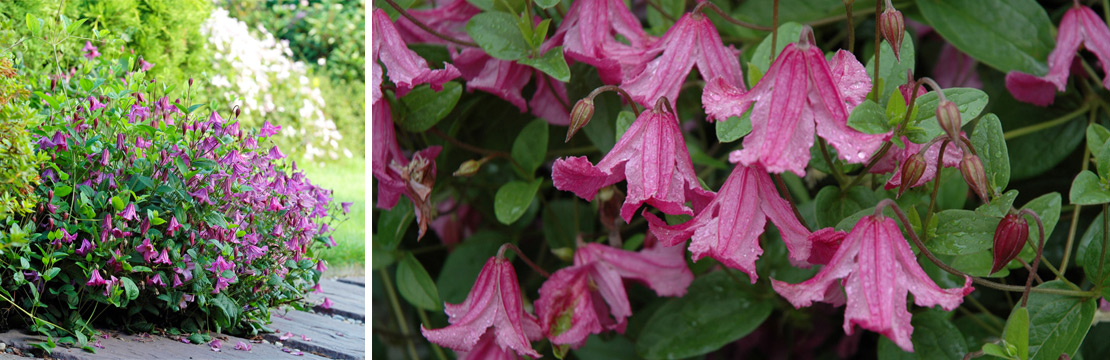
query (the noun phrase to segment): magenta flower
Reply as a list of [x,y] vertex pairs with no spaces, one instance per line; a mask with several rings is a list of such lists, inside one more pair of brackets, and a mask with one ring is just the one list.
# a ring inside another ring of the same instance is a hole
[[[950,43],[945,43],[938,57],[937,62],[932,72],[934,80],[943,88],[963,87],[982,88],[982,83],[976,70],[977,61],[970,56],[960,51]],[[919,96],[924,92],[919,92]]]
[[92,286],[107,285],[110,283],[104,279],[100,274],[100,269],[95,269],[90,275],[90,279],[86,282],[86,286]]
[[153,263],[158,264],[171,265],[172,263],[169,258],[168,252],[168,248],[163,248],[163,249],[158,255],[156,259],[154,259]]
[[245,343],[242,341],[237,341],[235,345],[235,350],[247,351],[251,351],[252,347],[252,345]]
[[373,102],[377,102],[381,97],[380,89],[382,70],[378,64],[379,58],[389,72],[389,78],[396,86],[397,97],[403,96],[414,87],[420,84],[427,83],[435,90],[441,90],[444,83],[459,76],[459,70],[450,64],[445,64],[445,69],[431,70],[425,60],[408,48],[389,17],[383,9],[375,9],[373,14],[372,51],[373,56],[372,63],[373,88],[372,92]]
[[[566,125],[570,123],[569,112],[563,105],[569,103],[564,84],[530,67],[511,61],[495,59],[479,48],[467,48],[456,55],[452,55],[452,59],[466,82],[468,92],[479,90],[493,94],[511,103],[522,112],[528,111],[530,105],[533,114],[555,125]],[[527,102],[521,93],[534,73],[536,75],[535,92]],[[543,44],[541,51],[548,51],[557,45],[557,38]]]
[[63,226],[62,231],[62,236],[61,238],[63,242],[68,243],[72,243],[76,240],[77,236],[77,234],[70,234]]
[[98,51],[97,47],[92,45],[90,41],[86,41],[85,45],[82,49],[85,53],[83,56],[88,59],[91,60],[101,55]]
[[151,243],[149,238],[144,238],[143,242],[134,249],[141,254],[147,263],[151,262],[153,260],[158,256],[158,252],[156,251]]
[[496,341],[497,337],[494,329],[488,329],[480,337],[476,345],[469,350],[465,351],[456,351],[458,360],[519,360],[520,358],[516,353],[504,348]]
[[[482,11],[465,0],[454,0],[446,4],[439,2],[431,9],[409,9],[408,13],[425,25],[441,33],[456,39],[470,40],[465,28],[468,21],[475,15]],[[395,25],[402,38],[409,43],[424,43],[448,45],[452,43],[435,36],[422,29],[404,17],[399,17]]]
[[871,87],[870,79],[862,66],[851,53],[841,50],[827,62],[823,53],[811,41],[812,30],[807,27],[803,30],[800,42],[787,45],[777,58],[759,83],[746,93],[725,81],[710,81],[705,90],[702,100],[709,119],[725,120],[730,116],[741,116],[752,103],[756,103],[751,115],[752,133],[744,138],[738,161],[744,165],[761,164],[769,171],[775,173],[790,171],[802,176],[810,158],[810,148],[813,144],[815,132],[835,147],[840,158],[850,163],[863,163],[880,147],[888,134],[869,135],[847,127],[847,119],[852,109],[864,100]]
[[147,71],[154,67],[154,64],[146,61],[144,58],[140,57],[139,60],[140,67],[140,71],[146,72]]
[[327,297],[326,296],[323,302],[322,301],[321,307],[325,309],[331,309],[333,305],[333,302]]
[[166,286],[165,282],[164,282],[160,273],[157,273],[153,276],[148,276],[147,281],[148,285],[155,285],[159,286],[164,287]]
[[167,233],[172,237],[176,231],[180,230],[182,226],[181,225],[177,220],[175,215],[170,217],[172,218],[168,221]]
[[427,329],[421,326],[421,332],[431,342],[459,351],[472,351],[487,328],[493,327],[496,344],[502,348],[509,348],[520,354],[537,358],[541,356],[531,347],[529,340],[538,340],[542,336],[536,318],[524,311],[516,275],[511,263],[502,256],[504,248],[497,255],[488,260],[479,274],[474,286],[462,304],[445,304],[445,311],[449,317],[449,326],[439,329]]
[[[672,112],[663,110],[664,100],[660,99],[654,109],[643,111],[606,156],[595,166],[585,157],[573,157],[556,160],[553,166],[552,177],[555,188],[572,192],[591,202],[599,189],[624,180],[628,182],[628,193],[620,212],[621,217],[628,223],[640,205],[646,203],[668,214],[682,214],[693,215],[711,200],[712,193],[701,188],[697,178],[676,117]],[[693,211],[684,204],[687,200],[693,203]]]
[[1103,86],[1110,90],[1110,27],[1089,7],[1076,5],[1065,14],[1060,24],[1057,39],[1057,45],[1049,55],[1048,61],[1049,71],[1045,76],[1040,77],[1017,71],[1012,71],[1006,75],[1006,86],[1015,99],[1041,106],[1052,105],[1057,91],[1064,92],[1072,65],[1078,50],[1082,46],[1091,51],[1102,65],[1104,73]]
[[[622,74],[639,74],[646,62],[660,50],[650,53],[645,51],[659,39],[645,33],[639,21],[624,2],[619,0],[582,0],[573,2],[552,39],[562,39],[565,55],[572,60],[592,65],[597,68],[602,81],[607,84],[618,84],[624,79]],[[616,36],[621,36],[628,44],[618,41]]]
[[220,274],[224,271],[232,269],[234,265],[224,260],[224,258],[221,254],[210,266],[205,269],[211,271],[216,274]]
[[540,288],[540,297],[534,304],[544,333],[554,344],[561,345],[567,344],[575,348],[581,346],[589,335],[608,330],[624,331],[626,320],[632,313],[622,278],[634,279],[645,283],[661,296],[683,296],[694,277],[686,266],[682,248],[666,248],[658,247],[636,252],[591,243],[581,244],[575,254],[573,266],[561,269],[553,274]]
[[[897,188],[902,184],[901,165],[911,157],[919,153],[923,145],[910,142],[904,135],[902,139],[906,146],[904,149],[893,148],[880,160],[876,164],[869,172],[874,173],[894,173],[885,186],[887,190]],[[929,143],[930,147],[923,153],[926,166],[920,178],[913,184],[908,187],[912,188],[920,186],[934,179],[937,173],[937,163],[939,159],[941,142]],[[957,144],[951,143],[945,148],[943,167],[957,167],[963,155],[962,149]],[[961,137],[967,138],[962,133]]]
[[281,126],[272,124],[268,121],[266,121],[261,128],[258,137],[268,137],[276,134],[280,132]]
[[[82,239],[81,245],[79,247],[75,252],[79,255],[85,255],[96,248],[95,244],[94,244],[87,239]],[[107,232],[103,234],[108,234]]]
[[121,212],[116,215],[129,221],[134,221],[137,217],[136,211],[134,203],[129,203],[122,212]]
[[737,50],[724,46],[714,24],[702,14],[689,13],[682,16],[672,28],[646,52],[653,53],[662,51],[662,55],[650,61],[640,74],[630,75],[628,80],[622,82],[622,86],[636,101],[648,107],[662,97],[677,101],[679,90],[695,63],[706,82],[717,79],[734,88],[744,88]]
[[964,287],[949,289],[942,289],[934,283],[922,269],[894,220],[878,215],[864,216],[845,238],[827,265],[812,278],[799,284],[790,284],[772,279],[772,284],[775,290],[798,308],[808,306],[814,301],[837,302],[846,301],[847,305],[843,327],[847,334],[853,334],[855,325],[883,334],[904,350],[913,352],[911,316],[905,307],[908,292],[914,293],[914,302],[920,306],[932,306],[939,305],[946,310],[952,310],[961,303],[963,297],[973,291],[970,277],[965,277]]
[[218,338],[214,338],[209,344],[211,350],[215,352],[221,352],[221,342]]
[[[671,226],[651,213],[645,212],[651,232],[666,246],[674,246],[692,237],[689,248],[695,261],[707,256],[711,257],[730,267],[738,269],[748,274],[753,284],[757,278],[755,262],[763,252],[758,242],[768,218],[775,224],[789,250],[792,262],[798,265],[807,265],[810,254],[810,244],[806,241],[809,231],[795,216],[788,202],[780,197],[769,175],[762,167],[737,165],[714,198],[703,211],[687,222]],[[736,151],[729,156],[736,157]]]
[[93,96],[89,96],[88,98],[89,104],[89,110],[92,111],[96,111],[100,109],[102,109],[106,107],[106,105],[100,102],[98,98]]
[[442,149],[438,146],[433,146],[415,153],[411,161],[404,156],[397,142],[388,102],[378,102],[372,106],[374,113],[372,117],[372,174],[378,181],[378,198],[377,207],[391,210],[403,193],[413,202],[422,237],[432,217],[432,205],[430,199],[430,194],[434,184],[436,169],[434,160]]

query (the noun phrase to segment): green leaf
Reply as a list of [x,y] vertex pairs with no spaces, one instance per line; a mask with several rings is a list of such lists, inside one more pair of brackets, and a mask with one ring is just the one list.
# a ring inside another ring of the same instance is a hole
[[986,114],[979,121],[970,139],[983,163],[987,178],[996,193],[1002,193],[1006,188],[1010,179],[1010,161],[1008,151],[1001,124],[997,116],[993,114]]
[[824,187],[820,190],[814,199],[817,218],[817,224],[819,228],[830,227],[837,225],[840,221],[861,210],[875,205],[878,201],[873,192],[864,187],[859,186],[851,188],[846,193],[842,193],[839,187],[834,185]]
[[1081,205],[1089,205],[1102,204],[1110,202],[1110,191],[1104,188],[1103,184],[1097,175],[1089,170],[1084,170],[1077,175],[1072,184],[1069,194],[1069,199],[1072,204]]
[[552,249],[563,248],[575,248],[575,237],[581,233],[594,233],[597,216],[592,206],[585,202],[581,202],[576,198],[571,199],[563,199],[551,200],[543,210],[543,235]]
[[[1028,209],[1033,211],[1040,217],[1045,229],[1046,242],[1051,236],[1060,218],[1062,202],[1062,197],[1059,193],[1053,192],[1041,196],[1034,199],[1025,204],[1021,209]],[[1026,217],[1029,227],[1029,233],[1028,246],[1024,247],[1019,254],[1019,258],[1030,262],[1035,255],[1037,245],[1039,241],[1039,231],[1035,222],[1032,218]],[[1018,263],[1013,263],[1015,267],[1021,265]]]
[[382,250],[389,251],[395,250],[410,226],[416,217],[410,201],[398,201],[392,210],[383,210],[379,212],[377,232],[372,239],[373,243],[381,245]]
[[905,352],[885,336],[879,339],[878,350],[878,359],[882,360],[921,359],[961,359],[968,351],[968,347],[962,334],[947,318],[947,312],[935,310],[929,310],[914,314],[911,323],[913,330],[911,338],[914,352]]
[[73,188],[67,185],[59,184],[57,184],[54,189],[54,195],[58,197],[64,197],[72,193]]
[[880,134],[889,132],[891,129],[889,122],[885,115],[885,110],[877,103],[869,99],[867,99],[853,110],[848,119],[848,126],[854,129],[867,134]]
[[400,99],[405,109],[401,118],[396,121],[402,129],[412,132],[423,132],[435,125],[450,113],[454,108],[462,93],[462,86],[452,81],[443,84],[443,89],[437,92],[427,85],[420,85]]
[[635,345],[624,336],[617,335],[610,338],[596,335],[590,335],[583,346],[572,351],[578,359],[587,360],[639,360],[635,350]]
[[227,321],[227,327],[237,321],[241,313],[241,307],[232,299],[222,292],[211,299],[210,303],[214,305],[219,311],[217,312],[218,316],[222,317]]
[[535,4],[540,7],[544,9],[548,9],[555,6],[561,2],[558,0],[534,0]]
[[715,130],[718,140],[723,143],[733,142],[748,134],[752,131],[751,117],[751,108],[749,108],[742,116],[738,118],[734,116],[729,118],[724,121],[717,121],[715,124]]
[[1055,46],[1053,25],[1043,7],[1034,0],[918,0],[916,4],[927,22],[944,38],[962,52],[1004,73],[1016,70],[1039,76],[1048,72],[1044,61]]
[[1008,345],[1013,345],[1016,349],[1016,355],[1023,360],[1027,360],[1029,356],[1029,310],[1025,307],[1017,306],[1011,313],[1009,318],[1006,323],[1002,337]]
[[517,25],[517,18],[511,14],[500,12],[484,12],[473,16],[466,26],[467,33],[486,53],[495,58],[505,60],[515,60],[523,58],[529,54],[530,46]]
[[1106,143],[1110,138],[1110,130],[1100,124],[1092,123],[1087,128],[1086,135],[1088,150],[1093,154],[1098,154]]
[[[899,86],[907,83],[907,70],[913,70],[915,65],[915,51],[912,34],[906,32],[899,52],[900,60],[896,59],[891,45],[883,39],[880,46],[880,60],[879,79],[871,79],[878,84],[872,91],[879,90],[880,105],[885,107],[891,99],[892,93],[896,92]],[[874,77],[874,58],[872,54],[865,67],[866,73]],[[918,96],[923,95],[919,92]]]
[[753,286],[746,283],[736,283],[725,271],[733,271],[728,269],[707,274],[694,280],[685,296],[668,300],[647,322],[637,340],[636,351],[646,359],[667,359],[691,357],[711,352],[748,334],[765,321],[772,311],[773,304]]
[[615,140],[618,141],[632,124],[633,124],[636,118],[635,114],[631,111],[626,110],[622,110],[618,115],[616,120],[615,129]]
[[508,241],[502,233],[487,230],[478,232],[457,246],[446,258],[436,283],[443,301],[450,303],[460,303],[464,301],[475,282],[480,271],[486,262],[495,255],[499,247]]
[[[936,111],[939,101],[938,94],[934,91],[918,97],[915,103],[915,119],[911,121],[914,126],[920,128],[916,131],[907,132],[907,137],[913,142],[921,144],[925,143],[939,135],[944,133],[936,119]],[[971,88],[952,88],[943,90],[947,99],[956,104],[961,115],[961,127],[977,117],[986,106],[989,100],[987,94],[980,90]]]
[[549,135],[547,122],[542,119],[535,119],[527,124],[521,131],[514,141],[511,152],[512,158],[523,167],[527,177],[531,177],[537,168],[542,164],[547,153]]
[[571,77],[570,70],[564,57],[562,46],[558,46],[550,50],[539,58],[522,58],[516,61],[521,64],[530,66],[545,73],[555,79],[561,82],[569,82]]
[[135,283],[128,277],[122,277],[118,279],[120,283],[124,289],[127,299],[128,300],[135,300],[139,295],[139,290]]
[[1092,283],[1097,284],[1101,280],[1104,287],[1110,284],[1108,277],[1110,274],[1110,255],[1103,259],[1102,254],[1103,246],[1106,240],[1105,237],[1104,226],[1105,214],[1100,214],[1089,226],[1081,238],[1077,254],[1077,261],[1083,268],[1088,280]]
[[[785,22],[780,25],[777,32],[778,36],[775,46],[775,58],[783,51],[788,44],[796,42],[800,36],[802,28],[801,24],[794,22]],[[768,34],[756,48],[752,55],[750,64],[759,69],[761,74],[765,73],[770,67],[771,63],[771,43],[772,37]],[[751,79],[752,74],[749,70],[749,87],[754,87],[757,79]]]
[[981,206],[975,209],[975,212],[984,216],[1001,218],[1008,214],[1019,192],[1016,190],[1010,190],[994,198],[988,203]]
[[983,354],[996,356],[1005,359],[1012,359],[1011,353],[1010,355],[1007,350],[998,344],[994,343],[985,343],[982,348]]
[[[675,24],[674,22],[661,14],[654,6],[647,6],[647,20],[651,27],[646,30],[653,35],[660,36]],[[682,0],[660,0],[656,3],[673,19],[677,19],[683,14],[685,2]]]
[[543,179],[537,179],[529,183],[522,181],[513,181],[506,184],[499,188],[495,196],[494,203],[495,215],[500,223],[508,225],[513,223],[521,217],[535,199],[535,196]]
[[964,255],[982,251],[993,247],[993,236],[1000,219],[992,217],[985,216],[973,211],[963,210],[945,210],[936,214],[937,224],[926,245],[933,253],[948,255]]
[[396,280],[399,293],[408,301],[415,306],[432,311],[438,311],[442,306],[436,286],[422,264],[409,252],[400,261],[396,270]]
[[[1096,309],[1097,300],[1093,298],[1085,299],[1062,295],[1039,293],[1035,292],[1029,294],[1028,303],[1028,310],[1030,315],[1029,350],[1030,359],[1037,360],[1056,360],[1062,352],[1074,356],[1091,326]],[[1072,289],[1062,281],[1054,280],[1039,285],[1035,288],[1048,289]]]
[[214,211],[209,213],[205,216],[206,223],[212,226],[221,227],[219,228],[228,229],[228,224],[224,216],[217,212]]
[[48,281],[55,277],[59,273],[61,269],[56,267],[53,267],[43,273],[42,277],[46,280]]

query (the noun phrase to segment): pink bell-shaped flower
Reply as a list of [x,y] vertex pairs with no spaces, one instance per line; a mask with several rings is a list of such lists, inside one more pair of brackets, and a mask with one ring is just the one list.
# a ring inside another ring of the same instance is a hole
[[738,57],[738,51],[730,47],[725,47],[713,23],[701,13],[689,13],[682,16],[668,32],[652,48],[645,50],[652,56],[660,51],[662,54],[649,62],[639,74],[632,74],[622,83],[622,87],[630,94],[635,101],[647,107],[663,97],[677,101],[680,88],[695,63],[706,82],[717,79],[734,88],[744,89],[744,85]]
[[766,222],[769,218],[779,230],[790,252],[792,262],[799,265],[807,265],[811,246],[806,240],[809,232],[795,216],[788,202],[779,196],[768,173],[761,167],[737,165],[712,201],[692,219],[684,223],[671,226],[651,213],[643,212],[649,223],[650,231],[666,246],[675,246],[692,237],[689,248],[695,261],[709,256],[732,268],[738,269],[748,274],[753,284],[757,279],[755,262],[763,252],[759,244],[759,235],[763,233]]
[[770,172],[777,173],[791,171],[800,176],[805,176],[804,169],[810,158],[810,148],[814,142],[814,132],[829,142],[838,152],[840,158],[850,163],[862,163],[867,161],[889,135],[885,134],[865,134],[847,126],[848,117],[854,107],[861,103],[871,89],[871,82],[864,68],[852,54],[842,50],[826,61],[824,54],[813,44],[811,28],[804,27],[800,42],[787,45],[758,83],[747,93],[725,81],[713,80],[707,85],[702,100],[709,119],[723,120],[731,116],[741,116],[755,102],[751,116],[752,132],[744,138],[738,161],[746,166],[759,162]]
[[1012,71],[1006,75],[1006,87],[1017,100],[1040,106],[1051,105],[1054,101],[1056,92],[1065,90],[1072,64],[1081,45],[1095,54],[1102,66],[1104,73],[1103,86],[1110,90],[1110,27],[1089,7],[1077,5],[1066,13],[1061,21],[1057,38],[1057,45],[1049,55],[1048,62],[1049,70],[1046,75],[1040,77],[1017,71]]
[[378,102],[381,97],[382,70],[378,63],[379,58],[389,71],[389,78],[396,84],[398,96],[403,96],[414,87],[420,84],[427,83],[435,90],[441,90],[444,83],[460,76],[459,70],[450,64],[445,64],[445,69],[431,70],[425,60],[408,48],[387,14],[381,9],[375,9],[373,14],[372,51],[372,103]]
[[[567,57],[596,67],[603,82],[607,84],[619,84],[627,74],[635,75],[643,70],[644,64],[656,53],[644,52],[658,39],[645,33],[639,21],[622,0],[579,0],[571,5],[563,21],[552,38],[563,38],[564,52]],[[628,45],[615,39],[618,35],[628,41]]]
[[[708,202],[712,196],[710,192],[701,188],[674,113],[663,109],[667,100],[660,98],[654,109],[643,111],[608,154],[595,166],[585,157],[573,157],[556,160],[553,166],[552,177],[554,186],[560,190],[571,191],[590,202],[600,189],[625,179],[628,183],[627,195],[620,214],[627,223],[640,205],[646,203],[668,214],[683,214],[692,215]],[[689,199],[693,204],[693,211],[684,204]]]
[[450,325],[439,329],[427,329],[421,326],[421,331],[425,338],[434,343],[458,351],[475,351],[481,337],[491,326],[494,337],[493,341],[503,350],[507,348],[513,350],[518,354],[531,356],[537,358],[541,356],[530,346],[530,340],[536,340],[542,337],[536,318],[524,311],[522,299],[515,271],[511,263],[503,256],[504,246],[496,256],[489,259],[480,272],[474,285],[463,304],[445,304],[445,309]]
[[815,301],[824,301],[836,304],[847,302],[843,327],[846,333],[852,335],[855,325],[883,334],[905,351],[913,352],[911,316],[906,307],[906,297],[911,291],[914,295],[914,302],[920,306],[932,306],[939,305],[946,310],[952,310],[962,302],[963,297],[973,291],[970,277],[965,277],[964,287],[943,290],[924,272],[896,223],[891,219],[877,214],[863,217],[843,240],[838,249],[826,265],[811,279],[798,284],[790,284],[772,279],[773,288],[797,308],[808,306]]

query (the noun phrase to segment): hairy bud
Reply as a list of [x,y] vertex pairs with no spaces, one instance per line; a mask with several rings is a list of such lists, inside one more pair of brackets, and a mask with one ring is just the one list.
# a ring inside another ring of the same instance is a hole
[[452,175],[458,177],[469,177],[474,175],[480,169],[484,162],[485,161],[479,160],[475,160],[471,159],[466,161],[462,163],[459,167]]
[[969,187],[973,191],[985,202],[989,202],[988,191],[989,184],[986,178],[984,167],[978,156],[969,153],[965,153],[960,163],[960,170],[962,175]]
[[594,104],[592,98],[584,98],[575,103],[571,113],[571,123],[568,130],[565,142],[569,142],[570,138],[582,128],[588,124],[594,113]]
[[939,103],[936,112],[937,120],[940,126],[948,135],[951,140],[955,142],[960,140],[959,134],[961,129],[962,121],[958,106],[954,103],[943,98]]
[[1028,240],[1029,232],[1028,224],[1023,215],[1017,214],[1007,214],[999,223],[994,234],[992,254],[993,252],[993,265],[990,273],[992,274],[996,272],[1013,260],[1020,252]]
[[906,159],[901,169],[901,181],[898,194],[899,197],[907,190],[919,181],[925,171],[927,164],[924,157],[920,152]]
[[896,58],[900,61],[900,50],[903,40],[905,32],[905,23],[902,13],[892,7],[888,6],[884,12],[880,16],[880,32],[885,39],[891,46]]

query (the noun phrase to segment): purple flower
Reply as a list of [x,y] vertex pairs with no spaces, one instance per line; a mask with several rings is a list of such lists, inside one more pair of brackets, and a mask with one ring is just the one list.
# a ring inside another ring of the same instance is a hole
[[90,279],[86,282],[86,286],[92,286],[107,285],[110,283],[104,279],[100,274],[100,269],[95,269],[90,275]]
[[146,72],[147,71],[154,67],[154,64],[146,61],[144,58],[140,57],[139,61],[140,67],[140,71]]
[[221,342],[218,338],[214,338],[209,344],[211,350],[215,352],[221,352]]
[[172,237],[176,231],[180,230],[182,226],[177,222],[176,216],[171,216],[171,218],[168,222],[167,233]]
[[165,282],[164,282],[160,273],[159,273],[152,276],[148,276],[147,281],[148,284],[153,285],[157,285],[162,287],[166,286]]
[[100,102],[98,98],[94,96],[90,96],[88,97],[89,105],[89,110],[92,111],[96,111],[100,109],[102,109],[106,107],[106,105]]
[[331,309],[333,305],[333,302],[327,297],[326,296],[323,302],[322,301],[321,307],[325,309]]
[[273,146],[270,150],[268,154],[268,155],[271,160],[275,160],[282,159],[286,157],[280,150],[277,146]]
[[268,137],[279,133],[281,129],[281,125],[274,125],[267,121],[266,121],[261,128],[258,137]]
[[155,259],[154,259],[153,263],[158,264],[171,265],[172,263],[169,258],[168,252],[168,248],[163,248],[163,250],[159,253],[157,258]]
[[151,243],[149,238],[144,238],[141,244],[135,248],[143,257],[147,263],[150,263],[158,254]]
[[1051,105],[1054,101],[1056,92],[1065,90],[1072,64],[1081,45],[1092,52],[1102,65],[1105,76],[1102,82],[1105,88],[1110,89],[1110,28],[1090,7],[1082,6],[1075,6],[1066,12],[1060,23],[1056,47],[1049,55],[1048,61],[1049,71],[1045,76],[1040,77],[1017,71],[1012,71],[1006,75],[1006,86],[1015,99],[1041,106]]
[[87,239],[82,239],[81,245],[76,251],[77,254],[82,256],[95,249],[95,245]]
[[109,164],[110,156],[109,152],[107,148],[106,148],[102,150],[99,163],[102,166],[108,166]]
[[77,236],[77,234],[70,234],[63,226],[62,231],[62,241],[66,243],[71,243],[76,240]]
[[252,345],[245,343],[242,341],[238,341],[235,345],[235,350],[247,351],[251,351],[252,347]]
[[90,41],[86,41],[85,47],[81,49],[86,53],[83,56],[90,60],[94,59],[100,55],[97,47],[92,45]]
[[224,260],[223,256],[221,255],[206,269],[216,274],[220,274],[224,271],[232,269],[234,265]]
[[129,203],[122,212],[121,212],[116,215],[129,221],[134,221],[137,217],[136,211],[134,203]]

